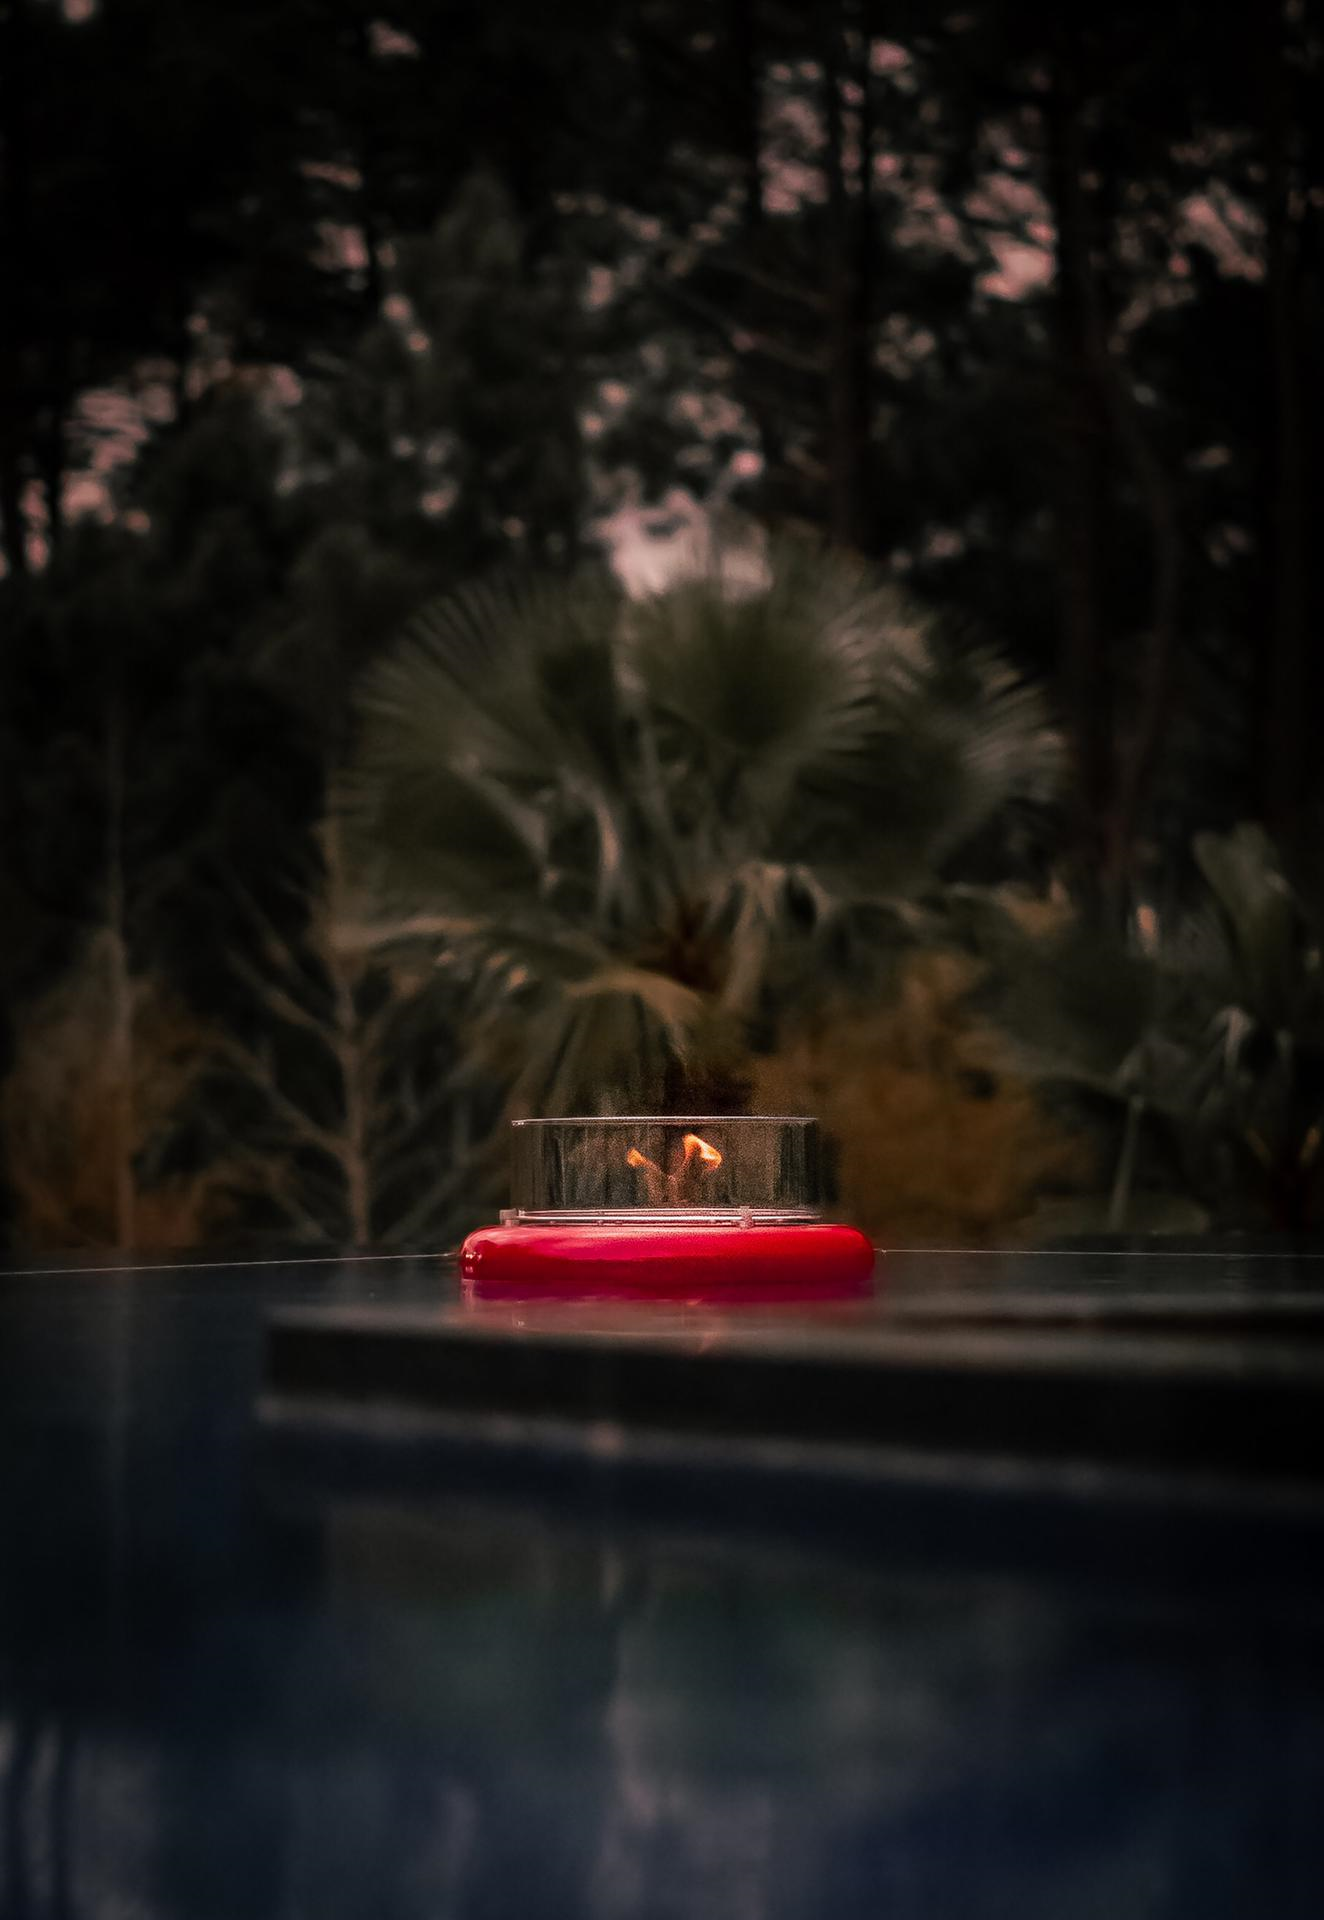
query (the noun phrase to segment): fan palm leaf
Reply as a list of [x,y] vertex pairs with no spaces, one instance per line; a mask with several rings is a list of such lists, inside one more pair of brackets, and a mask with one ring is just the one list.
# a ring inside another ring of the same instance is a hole
[[523,1052],[508,1070],[520,1104],[635,1101],[691,1063],[707,1012],[752,1017],[788,969],[811,973],[835,924],[855,911],[913,899],[940,880],[945,863],[1015,795],[1036,793],[1050,776],[1056,746],[1039,698],[986,655],[957,667],[934,620],[870,577],[860,563],[793,544],[770,550],[764,577],[735,589],[722,565],[642,601],[628,601],[603,577],[472,588],[424,610],[363,690],[361,743],[345,801],[367,872],[395,915],[447,915],[457,930],[443,958],[470,978],[485,1046],[505,1022]]

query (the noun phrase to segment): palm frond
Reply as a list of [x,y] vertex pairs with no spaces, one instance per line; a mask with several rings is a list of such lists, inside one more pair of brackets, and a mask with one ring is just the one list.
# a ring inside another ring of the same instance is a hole
[[1270,840],[1259,825],[1244,823],[1229,834],[1202,833],[1195,837],[1194,856],[1226,921],[1239,968],[1245,1003],[1270,1025],[1278,1026],[1290,1020],[1300,957],[1302,914]]
[[705,1013],[754,1019],[777,993],[830,961],[833,928],[888,927],[941,879],[944,862],[1015,795],[1036,793],[1049,777],[1053,743],[1041,702],[989,657],[958,665],[933,620],[858,562],[794,542],[769,548],[762,575],[735,583],[721,560],[662,594],[627,603],[600,578],[473,587],[426,608],[364,689],[362,741],[346,802],[366,867],[392,916],[437,918],[455,930],[438,957],[471,982],[475,1022],[485,1048],[500,1029],[513,1037],[505,1069],[521,1103],[614,1097],[607,1089],[656,1085],[692,1060]]
[[514,1083],[513,1101],[520,1111],[533,1114],[629,1110],[664,1082],[669,1068],[686,1064],[693,1035],[704,1013],[703,997],[666,976],[636,968],[608,966],[554,995],[528,1030],[530,1048]]
[[793,546],[774,550],[765,588],[736,593],[717,569],[631,607],[626,627],[626,666],[659,713],[685,728],[692,750],[742,758],[755,772],[796,765],[838,748],[853,730],[866,725],[875,688],[877,652],[898,639],[898,611],[892,598],[874,587],[858,562]]

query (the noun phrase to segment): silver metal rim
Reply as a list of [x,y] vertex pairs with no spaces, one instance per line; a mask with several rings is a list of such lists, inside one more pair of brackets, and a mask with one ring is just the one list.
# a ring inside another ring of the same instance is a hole
[[797,1115],[710,1115],[617,1115],[519,1119],[510,1123],[514,1129],[578,1126],[611,1127],[708,1126],[808,1126],[816,1124],[815,1116]]
[[731,1207],[716,1209],[651,1209],[643,1208],[532,1210],[512,1208],[501,1210],[502,1225],[542,1225],[553,1226],[608,1225],[683,1228],[704,1225],[739,1227],[753,1225],[808,1224],[822,1221],[821,1210],[806,1208]]

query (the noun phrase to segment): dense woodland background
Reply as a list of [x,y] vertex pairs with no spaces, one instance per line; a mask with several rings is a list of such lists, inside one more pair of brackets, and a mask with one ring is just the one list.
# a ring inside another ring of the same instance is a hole
[[[1304,0],[1054,6],[941,6],[930,0],[577,0],[398,0],[383,13],[350,0],[0,0],[0,1185],[11,1246],[145,1248],[230,1243],[448,1245],[497,1193],[496,1126],[514,1100],[692,1096],[821,1110],[838,1137],[842,1204],[891,1238],[1215,1223],[1306,1229],[1324,1206],[1320,820],[1324,33]],[[854,832],[802,729],[803,708],[838,669],[844,605],[860,606],[888,686]],[[451,781],[448,856],[429,865],[415,789],[412,899],[372,890],[411,713],[426,707]],[[664,642],[643,710],[617,700],[623,608],[593,568],[613,558]],[[456,731],[505,703],[538,746],[522,789]],[[767,723],[753,746],[695,692],[713,661],[740,663]],[[673,878],[761,753],[775,770],[778,825],[744,794],[693,886]],[[547,743],[576,734],[548,661],[603,675],[592,762]],[[821,805],[855,864],[825,873],[807,834]],[[663,741],[659,810],[648,816],[638,741]],[[507,859],[517,800],[539,853],[527,872]],[[753,555],[753,587],[724,588],[730,555]],[[981,801],[951,819],[956,775]]]

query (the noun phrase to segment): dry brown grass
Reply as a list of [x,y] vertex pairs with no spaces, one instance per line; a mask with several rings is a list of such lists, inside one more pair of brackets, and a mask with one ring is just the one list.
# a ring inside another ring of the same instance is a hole
[[[126,1147],[131,1162],[159,1134],[215,1059],[209,1032],[153,980],[132,981],[131,1099],[125,1101],[121,1056],[113,1043],[115,978],[107,942],[93,939],[76,965],[27,1013],[14,1065],[0,1089],[0,1132],[18,1239],[33,1250],[118,1249],[123,1238],[119,1180]],[[202,1245],[225,1221],[236,1187],[234,1166],[217,1164],[147,1182],[132,1177],[131,1240],[134,1252],[170,1251]]]
[[919,955],[906,970],[899,995],[885,1007],[834,1009],[787,1038],[778,1053],[755,1063],[753,1111],[816,1113],[837,1144],[840,1211],[882,1244],[987,1245],[1007,1236],[1042,1194],[1090,1185],[1093,1158],[1086,1143],[1048,1116],[1028,1087],[1000,1070],[992,1037],[973,1020],[964,1004],[977,972],[974,963],[955,953]]

